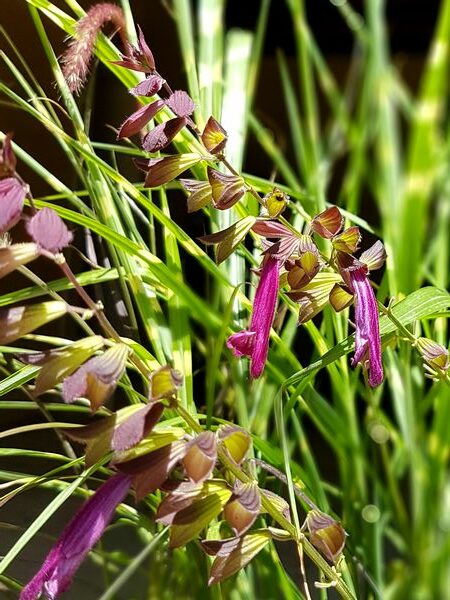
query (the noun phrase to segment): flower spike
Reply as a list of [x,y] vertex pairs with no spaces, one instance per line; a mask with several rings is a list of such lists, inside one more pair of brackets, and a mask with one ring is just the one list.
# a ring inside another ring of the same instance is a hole
[[97,35],[105,24],[111,22],[117,31],[122,35],[125,30],[125,19],[122,9],[118,6],[112,3],[105,2],[97,4],[91,7],[83,18],[76,25],[75,35],[71,40],[67,49],[63,55],[61,62],[63,74],[71,92],[78,94],[80,93],[87,79],[91,60]]

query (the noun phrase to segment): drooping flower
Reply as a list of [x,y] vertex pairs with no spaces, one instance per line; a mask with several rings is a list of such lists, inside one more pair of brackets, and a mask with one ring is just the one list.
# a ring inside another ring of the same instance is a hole
[[355,340],[355,352],[352,362],[352,366],[361,363],[368,366],[368,382],[371,387],[375,387],[381,384],[383,380],[383,369],[381,357],[381,342],[378,311],[376,298],[368,276],[368,266],[347,254],[338,253],[338,261],[340,265],[342,274],[346,283],[355,297],[355,323],[356,327]]
[[212,196],[212,201],[215,208],[219,210],[227,210],[239,201],[244,195],[246,191],[245,183],[241,176],[233,175],[226,175],[215,169],[208,167],[207,171],[209,182],[211,186]]
[[177,117],[156,125],[148,134],[146,134],[142,142],[142,146],[145,151],[153,153],[161,150],[168,146],[174,138],[187,124],[187,119],[184,117]]
[[208,581],[208,585],[213,585],[234,574],[245,566],[269,543],[273,536],[271,531],[268,528],[255,530],[240,537],[236,537],[219,540],[206,540],[202,541],[202,548],[208,554],[215,557],[214,561],[211,567],[210,576]]
[[[215,245],[216,262],[219,264],[231,255],[235,249],[245,238],[247,234],[254,224],[257,218],[252,216],[248,216],[237,221],[227,228],[221,231],[198,238],[205,244],[211,244]],[[188,206],[193,195],[188,200]]]
[[199,210],[208,204],[212,199],[212,190],[209,181],[200,181],[193,179],[179,179],[180,183],[189,194],[187,201],[187,209],[188,213]]
[[213,432],[209,431],[205,431],[188,442],[187,451],[182,461],[184,468],[189,479],[196,483],[202,482],[210,477],[215,466],[217,455],[217,439]]
[[164,106],[164,100],[157,100],[149,104],[147,104],[141,107],[126,119],[118,131],[118,139],[129,137],[138,133],[145,127]]
[[202,142],[206,149],[212,154],[217,154],[223,151],[227,142],[227,133],[218,121],[214,117],[210,116],[206,124],[201,137]]
[[335,563],[342,552],[344,548],[347,535],[341,524],[331,517],[317,509],[312,509],[308,514],[305,523],[309,532],[311,542],[329,561]]
[[444,346],[430,339],[421,336],[417,341],[417,347],[424,361],[425,376],[435,380],[446,375],[450,368],[450,363],[449,350]]
[[248,330],[241,331],[230,336],[227,341],[227,346],[233,351],[234,355],[239,357],[245,355],[251,358],[250,374],[252,378],[257,378],[262,374],[268,354],[270,330],[274,319],[279,286],[279,278],[280,262],[268,255],[264,261],[259,282],[254,299],[251,322]]
[[232,496],[224,508],[224,517],[236,535],[241,536],[252,526],[260,512],[261,508],[261,495],[257,484],[253,482],[242,484],[239,482],[234,488]]
[[49,600],[53,600],[68,589],[75,573],[88,553],[97,542],[114,515],[117,505],[121,503],[129,491],[132,479],[128,476],[121,473],[116,475],[103,484],[89,500],[85,503],[68,524],[60,537],[47,556],[41,568],[33,578],[23,589],[20,596],[20,600],[37,600],[42,595]]
[[342,228],[344,220],[339,210],[336,206],[331,206],[314,218],[311,223],[310,226],[313,231],[325,239],[330,239],[338,233]]
[[[119,129],[118,139],[131,136],[141,131],[156,115],[164,106],[168,106],[176,116],[154,127],[144,138],[142,144],[143,149],[151,153],[156,152],[166,147],[187,124],[190,116],[195,108],[195,104],[186,92],[179,90],[174,92],[165,100],[160,99],[141,107],[126,119]],[[165,81],[156,74],[152,74],[143,82],[130,90],[131,93],[141,95],[147,90],[150,96],[158,92]],[[156,85],[146,85],[152,79]]]

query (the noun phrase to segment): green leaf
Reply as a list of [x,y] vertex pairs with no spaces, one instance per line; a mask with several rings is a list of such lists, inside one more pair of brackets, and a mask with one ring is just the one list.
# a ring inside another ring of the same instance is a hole
[[[413,292],[392,307],[392,314],[405,326],[434,314],[450,309],[450,295],[447,291],[434,287],[429,286],[420,289]],[[380,332],[382,336],[396,330],[396,325],[390,320],[388,316],[382,316],[380,319]]]
[[34,378],[37,373],[39,372],[40,368],[35,366],[26,366],[21,369],[15,372],[4,379],[0,383],[0,397],[9,393],[13,390],[18,388],[27,383]]

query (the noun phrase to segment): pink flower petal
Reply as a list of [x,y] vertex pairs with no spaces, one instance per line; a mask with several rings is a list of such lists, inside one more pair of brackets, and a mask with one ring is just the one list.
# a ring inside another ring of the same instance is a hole
[[181,90],[177,90],[166,100],[166,104],[177,116],[182,117],[186,117],[191,115],[196,108],[195,104],[190,97],[186,92]]
[[145,137],[142,144],[143,148],[148,152],[156,152],[166,147],[186,124],[186,118],[183,117],[179,118],[175,118],[160,124],[153,128]]
[[10,177],[0,180],[0,235],[12,228],[20,219],[22,212],[26,191],[23,185],[16,179],[12,177]]
[[252,378],[258,378],[263,372],[268,355],[270,331],[274,319],[279,287],[279,276],[280,262],[269,255],[265,258],[261,271],[261,275],[254,299],[251,322],[248,331],[241,331],[229,337],[226,345],[233,350],[235,356],[249,356],[251,359],[250,374]]
[[66,226],[63,220],[59,217],[55,211],[49,208],[42,208],[29,220],[26,226],[27,231],[36,243],[43,249],[53,253],[57,253],[70,244],[73,238],[71,231]]
[[144,80],[134,87],[129,90],[130,93],[135,96],[143,96],[150,97],[154,95],[159,92],[161,88],[165,81],[159,74],[153,73]]
[[138,133],[147,125],[149,121],[155,117],[155,116],[164,105],[164,100],[156,100],[155,102],[143,106],[126,119],[120,128],[118,134],[118,139],[126,138]]
[[226,343],[228,348],[233,351],[234,356],[238,357],[245,356],[251,356],[253,349],[254,342],[255,332],[251,332],[246,330],[244,330],[231,335],[228,339]]

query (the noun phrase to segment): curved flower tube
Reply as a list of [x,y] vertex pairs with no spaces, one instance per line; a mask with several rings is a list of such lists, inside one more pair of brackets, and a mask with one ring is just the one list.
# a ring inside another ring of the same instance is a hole
[[279,278],[280,262],[268,254],[264,260],[259,283],[255,295],[251,322],[248,330],[243,330],[230,336],[227,341],[227,347],[231,349],[236,357],[249,356],[251,360],[250,372],[251,378],[258,378],[263,372],[268,354],[270,330],[274,319],[279,286]]
[[53,600],[68,589],[75,573],[88,553],[97,542],[112,518],[117,505],[124,499],[130,488],[131,480],[129,476],[120,473],[111,478],[99,488],[96,492],[81,508],[71,520],[56,543],[47,556],[41,568],[33,578],[23,589],[20,596],[20,600],[36,600],[42,596],[48,600]]
[[365,268],[363,266],[348,271],[349,282],[355,295],[355,322],[356,326],[355,341],[355,352],[352,362],[352,366],[356,366],[357,363],[364,362],[368,357],[368,382],[371,387],[375,387],[381,384],[383,380],[383,369],[381,355],[381,340],[379,326],[379,320],[377,304],[374,292],[366,272]]

